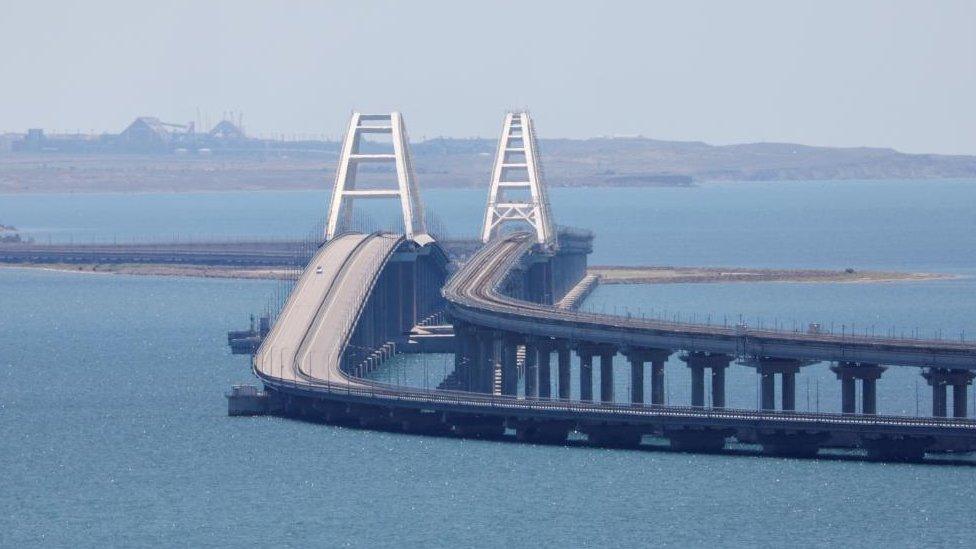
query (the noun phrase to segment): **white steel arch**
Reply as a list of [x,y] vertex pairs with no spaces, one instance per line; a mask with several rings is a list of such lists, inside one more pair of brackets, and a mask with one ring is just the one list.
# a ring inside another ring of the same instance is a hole
[[[337,169],[326,229],[326,239],[330,240],[350,226],[353,201],[358,198],[394,198],[400,200],[406,238],[423,245],[433,241],[426,231],[424,213],[409,152],[409,142],[401,114],[397,112],[386,114],[366,114],[354,112],[344,139]],[[356,175],[359,164],[366,162],[391,163],[395,165],[397,184],[395,188],[356,189]],[[376,154],[360,153],[364,134],[391,134],[393,153]]]
[[[553,228],[548,198],[542,176],[542,168],[539,159],[534,128],[531,118],[527,112],[513,112],[506,115],[492,171],[491,184],[482,233],[482,241],[487,242],[496,235],[500,227],[507,222],[520,222],[529,224],[535,232],[537,243],[551,249],[556,248],[556,236]],[[513,196],[506,193],[517,193],[521,196]]]

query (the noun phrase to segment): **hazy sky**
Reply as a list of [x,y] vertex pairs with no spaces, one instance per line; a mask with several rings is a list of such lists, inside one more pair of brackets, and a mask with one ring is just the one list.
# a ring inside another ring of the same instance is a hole
[[496,136],[505,109],[527,105],[543,138],[639,134],[656,138],[724,143],[782,141],[821,145],[892,147],[909,152],[976,153],[976,1],[704,2],[532,2],[528,1],[370,2],[205,2],[57,2],[1,0],[0,5],[0,131],[40,127],[50,130],[118,131],[137,115],[155,115],[172,122],[195,120],[198,109],[216,119],[223,110],[241,110],[248,131],[340,135],[350,111],[402,110],[413,139],[437,136]]

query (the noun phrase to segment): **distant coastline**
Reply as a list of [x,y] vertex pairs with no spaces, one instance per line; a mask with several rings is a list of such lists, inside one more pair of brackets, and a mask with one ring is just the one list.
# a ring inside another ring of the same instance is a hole
[[[806,283],[859,283],[904,282],[958,279],[959,275],[942,273],[879,271],[796,269],[760,269],[736,267],[715,268],[710,267],[631,266],[591,266],[587,273],[599,276],[601,284],[639,284],[783,282]],[[0,268],[32,269],[89,274],[109,274],[126,275],[260,280],[272,280],[285,279],[294,276],[295,271],[277,268],[234,267],[222,267],[199,265],[130,264],[70,264],[19,263],[15,264],[0,264]]]
[[[550,187],[686,187],[709,182],[862,180],[976,179],[976,156],[902,153],[891,149],[815,147],[780,143],[761,143],[716,146],[698,142],[678,142],[634,137],[626,138],[540,139],[546,181]],[[42,193],[146,193],[272,190],[303,190],[327,188],[333,177],[339,144],[319,141],[316,147],[299,150],[227,150],[205,155],[165,153],[136,154],[54,151],[13,152],[0,149],[0,194]],[[494,139],[462,139],[440,138],[414,143],[411,147],[417,176],[422,188],[483,188],[488,182],[495,145]],[[390,174],[374,171],[360,174],[363,186],[385,179]]]
[[624,266],[595,266],[588,269],[588,273],[600,276],[600,284],[662,284],[685,283],[710,283],[789,282],[818,283],[865,283],[956,279],[958,275],[938,273],[883,271],[797,269],[761,269],[730,267],[719,268],[713,267],[681,267],[659,266],[638,267]]

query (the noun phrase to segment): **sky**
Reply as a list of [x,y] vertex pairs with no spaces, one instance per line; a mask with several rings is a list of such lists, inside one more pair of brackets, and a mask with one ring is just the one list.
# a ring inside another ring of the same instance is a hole
[[0,4],[0,132],[40,127],[48,131],[119,132],[136,116],[153,115],[170,122],[217,121],[225,111],[239,111],[249,134],[340,136],[351,111],[402,111],[412,138],[496,136],[506,110],[529,108],[541,138],[625,135],[714,143],[789,142],[813,145],[890,147],[909,152],[976,155],[976,1],[748,1],[726,2],[501,1],[387,2],[361,1],[98,1],[68,2],[4,0]]

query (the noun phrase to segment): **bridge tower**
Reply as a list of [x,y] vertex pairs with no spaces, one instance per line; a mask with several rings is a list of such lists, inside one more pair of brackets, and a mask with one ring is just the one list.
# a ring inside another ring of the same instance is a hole
[[533,122],[527,112],[507,113],[499,142],[491,177],[491,184],[481,240],[487,242],[496,235],[502,225],[511,222],[527,223],[535,232],[537,243],[553,251],[557,246],[557,238],[552,224],[548,198],[542,176],[543,171],[539,159]]
[[[325,237],[329,240],[348,228],[351,220],[353,201],[358,198],[381,199],[399,199],[401,206],[405,237],[422,245],[433,242],[426,229],[423,209],[409,152],[409,142],[402,116],[398,111],[387,114],[367,114],[353,112],[343,143],[332,194]],[[391,163],[395,165],[396,187],[356,189],[357,167],[362,163]],[[393,153],[374,154],[360,152],[365,134],[391,134]]]

